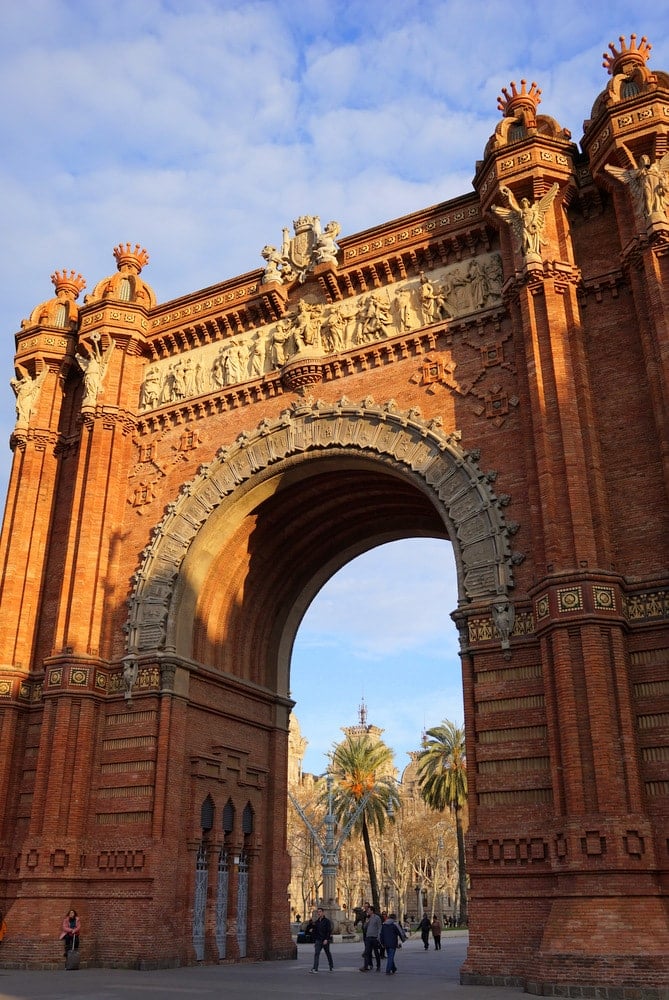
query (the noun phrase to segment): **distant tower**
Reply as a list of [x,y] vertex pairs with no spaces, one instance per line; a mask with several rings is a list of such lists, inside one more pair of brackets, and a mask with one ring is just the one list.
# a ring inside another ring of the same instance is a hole
[[380,739],[384,730],[367,722],[368,712],[364,697],[363,697],[359,706],[358,713],[358,722],[354,726],[342,727],[342,731],[347,736],[358,736],[368,735],[375,741]]

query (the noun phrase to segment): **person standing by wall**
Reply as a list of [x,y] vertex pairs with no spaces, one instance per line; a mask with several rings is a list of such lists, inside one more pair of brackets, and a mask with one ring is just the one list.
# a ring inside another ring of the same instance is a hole
[[70,909],[63,920],[61,930],[60,939],[64,941],[64,956],[67,961],[68,952],[79,945],[79,939],[81,924],[80,919],[74,909]]

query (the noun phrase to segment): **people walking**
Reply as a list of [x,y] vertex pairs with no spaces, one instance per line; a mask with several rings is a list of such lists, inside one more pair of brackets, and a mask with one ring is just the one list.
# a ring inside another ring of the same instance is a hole
[[441,950],[441,942],[442,926],[441,922],[437,916],[433,915],[431,926],[435,950]]
[[392,912],[383,923],[380,934],[381,942],[385,949],[386,955],[386,975],[392,975],[396,973],[395,956],[396,950],[401,947],[401,942],[406,941],[406,935],[404,931],[396,921],[396,915]]
[[361,972],[371,971],[373,967],[373,956],[376,966],[376,971],[380,973],[380,960],[379,937],[382,926],[382,922],[380,917],[376,912],[373,906],[369,905],[367,908],[367,920],[365,924],[364,931],[365,949],[364,954],[363,965],[360,969]]
[[427,914],[424,914],[419,924],[419,928],[425,951],[429,949],[429,940],[431,929],[431,922]]
[[316,913],[316,920],[310,920],[307,926],[307,932],[311,934],[314,944],[314,957],[313,964],[310,973],[319,973],[319,962],[321,950],[323,950],[327,958],[330,972],[333,972],[333,962],[330,950],[330,944],[332,940],[332,933],[333,929],[331,920],[326,916],[322,907],[318,907]]

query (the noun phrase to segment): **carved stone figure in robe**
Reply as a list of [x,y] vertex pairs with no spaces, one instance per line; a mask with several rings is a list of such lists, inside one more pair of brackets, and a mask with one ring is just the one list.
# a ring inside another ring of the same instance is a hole
[[468,283],[469,281],[471,304],[473,309],[477,310],[485,307],[490,293],[486,272],[478,261],[474,259],[469,262],[467,273]]
[[395,297],[394,304],[398,319],[399,329],[402,333],[411,330],[414,325],[414,316],[412,306],[412,291],[408,288],[404,288],[399,291]]
[[215,388],[222,388],[228,383],[228,373],[229,365],[228,352],[226,348],[222,346],[213,362],[211,372]]
[[263,374],[264,360],[264,346],[262,341],[262,337],[259,333],[256,338],[250,343],[248,351],[248,373],[251,378],[259,377]]
[[433,284],[427,277],[424,272],[420,272],[420,293],[423,324],[428,325],[433,323],[437,320],[436,309],[436,304],[437,294]]
[[140,408],[148,408],[154,406],[159,402],[160,394],[160,378],[158,370],[151,365],[147,370],[140,391]]
[[504,186],[500,187],[501,192],[507,199],[509,208],[494,205],[490,206],[493,212],[511,226],[517,241],[517,247],[528,261],[541,261],[541,248],[544,244],[543,235],[544,231],[546,214],[558,192],[559,186],[556,182],[541,199],[532,203],[524,196],[519,204],[510,188]]
[[89,341],[81,341],[79,347],[87,349],[88,353],[84,354],[76,353],[75,358],[84,375],[84,395],[82,401],[82,406],[94,406],[96,402],[115,342],[111,337],[107,348],[103,350],[100,333],[93,333]]
[[347,323],[339,308],[336,308],[331,310],[323,321],[321,328],[321,335],[324,348],[329,352],[338,352],[346,349],[346,331]]
[[292,332],[297,350],[303,350],[310,347],[316,348],[320,347],[320,307],[316,305],[311,305],[304,300],[299,300],[297,312],[292,323]]
[[273,367],[280,367],[284,364],[289,353],[288,344],[292,336],[289,320],[283,320],[275,326],[271,337],[272,353],[271,363]]
[[18,377],[10,379],[10,384],[16,396],[16,427],[24,427],[28,425],[31,412],[46,374],[46,367],[34,378],[20,368]]
[[360,312],[359,320],[360,322],[358,338],[358,343],[366,343],[386,338],[389,334],[389,329],[392,323],[392,318],[389,306],[382,302],[378,293],[372,293],[368,297]]
[[605,165],[605,170],[622,183],[629,185],[637,211],[646,222],[665,221],[667,217],[667,207],[669,203],[669,153],[665,153],[660,159],[652,162],[647,154],[643,154],[637,164],[631,153],[627,150],[628,155],[633,165],[632,169],[620,168],[610,164]]

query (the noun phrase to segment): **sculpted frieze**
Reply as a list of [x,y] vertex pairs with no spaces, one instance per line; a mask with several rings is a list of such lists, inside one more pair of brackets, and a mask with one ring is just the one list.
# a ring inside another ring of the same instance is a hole
[[296,357],[327,357],[359,347],[385,341],[392,337],[451,319],[456,319],[500,304],[503,277],[501,258],[497,253],[476,256],[468,262],[449,266],[385,288],[357,295],[341,303],[329,304],[300,299],[295,309],[279,322],[265,324],[241,335],[193,349],[178,356],[154,362],[147,367],[139,395],[139,410],[145,412],[254,380],[279,369]]

